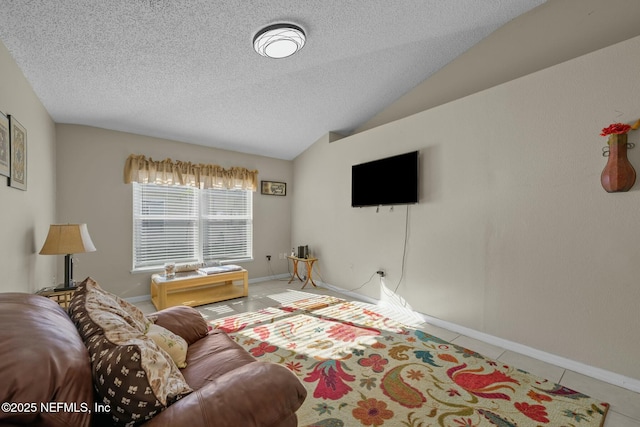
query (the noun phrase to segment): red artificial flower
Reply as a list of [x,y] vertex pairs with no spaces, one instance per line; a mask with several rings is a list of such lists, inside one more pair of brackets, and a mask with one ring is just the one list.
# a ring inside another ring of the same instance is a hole
[[614,123],[605,128],[603,128],[600,135],[603,136],[607,136],[613,134],[625,134],[631,130],[632,128],[630,125],[621,123]]
[[514,405],[521,413],[530,418],[536,421],[544,423],[549,423],[548,415],[544,406],[540,405],[530,405],[525,402],[520,403],[516,402]]

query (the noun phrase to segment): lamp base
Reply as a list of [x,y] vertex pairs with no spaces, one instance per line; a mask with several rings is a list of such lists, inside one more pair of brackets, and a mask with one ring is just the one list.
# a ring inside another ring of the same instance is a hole
[[72,279],[73,275],[73,265],[72,254],[66,254],[65,257],[65,268],[64,283],[58,285],[54,290],[57,291],[64,291],[75,290],[77,287],[74,280]]

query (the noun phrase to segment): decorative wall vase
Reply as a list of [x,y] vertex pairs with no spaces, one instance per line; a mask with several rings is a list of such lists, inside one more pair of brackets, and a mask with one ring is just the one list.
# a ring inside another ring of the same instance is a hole
[[636,177],[636,173],[633,167],[627,157],[627,134],[611,134],[608,141],[609,149],[609,154],[607,163],[601,175],[601,182],[604,189],[609,193],[616,192],[625,192],[632,188],[635,182]]

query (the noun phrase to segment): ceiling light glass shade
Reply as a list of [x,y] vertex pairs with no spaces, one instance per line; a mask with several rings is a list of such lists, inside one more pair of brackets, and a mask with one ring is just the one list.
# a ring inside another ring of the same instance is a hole
[[273,58],[285,58],[294,54],[304,46],[306,39],[305,33],[301,28],[291,24],[277,24],[262,29],[254,38],[254,48],[256,52],[263,56]]

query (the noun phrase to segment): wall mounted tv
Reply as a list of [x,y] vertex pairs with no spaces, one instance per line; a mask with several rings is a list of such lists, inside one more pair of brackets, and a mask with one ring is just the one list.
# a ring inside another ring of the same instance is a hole
[[352,207],[411,204],[418,203],[418,150],[407,153],[352,166]]

